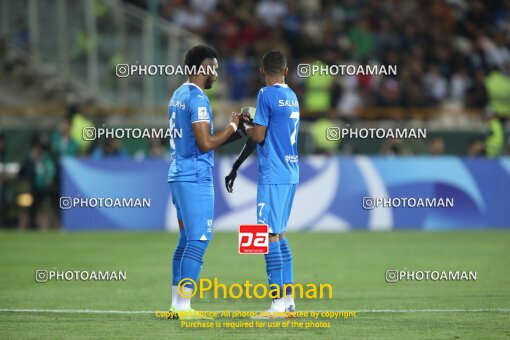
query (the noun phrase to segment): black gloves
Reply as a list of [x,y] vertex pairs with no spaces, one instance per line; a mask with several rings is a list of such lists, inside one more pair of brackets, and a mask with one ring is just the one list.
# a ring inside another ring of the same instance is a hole
[[230,173],[225,177],[225,186],[228,192],[231,193],[233,192],[233,188],[234,182],[237,176],[237,170],[233,169],[232,169]]

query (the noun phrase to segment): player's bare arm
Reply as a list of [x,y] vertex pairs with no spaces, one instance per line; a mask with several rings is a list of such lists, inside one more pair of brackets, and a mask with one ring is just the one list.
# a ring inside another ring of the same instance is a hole
[[222,145],[230,136],[236,132],[241,120],[240,115],[234,112],[230,118],[230,124],[222,130],[212,134],[210,132],[210,122],[197,122],[193,124],[193,131],[198,145],[201,150],[205,152],[212,150]]
[[249,137],[254,141],[257,143],[261,143],[264,142],[264,141],[266,134],[267,127],[261,125],[255,124],[251,127],[246,125],[246,132]]

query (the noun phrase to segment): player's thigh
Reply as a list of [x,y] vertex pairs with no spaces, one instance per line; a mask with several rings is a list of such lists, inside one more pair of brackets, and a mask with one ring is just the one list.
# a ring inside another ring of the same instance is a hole
[[278,234],[282,234],[286,231],[287,225],[289,218],[296,189],[296,186],[292,184],[278,184],[273,187],[271,191],[272,203],[272,214],[274,215],[273,219],[277,225],[276,229]]
[[270,185],[264,184],[259,184],[257,188],[257,223],[262,224],[268,224],[268,220],[270,208]]
[[177,216],[178,221],[182,221],[182,216],[180,210],[178,198],[178,188],[176,183],[179,183],[177,182],[170,182],[169,184],[169,188],[172,199],[172,202],[175,208],[176,208]]
[[285,230],[282,230],[283,224],[283,202],[285,197],[283,192],[280,190],[279,185],[269,184],[259,184],[257,194],[257,219],[258,223],[268,224],[270,233],[279,234]]
[[285,201],[283,209],[283,224],[286,230],[286,228],[291,212],[294,199],[296,191],[297,191],[297,184],[289,184],[284,188],[285,192]]
[[214,212],[214,190],[212,181],[207,181],[203,182],[179,182],[179,205],[183,222],[188,240],[211,240],[212,236]]

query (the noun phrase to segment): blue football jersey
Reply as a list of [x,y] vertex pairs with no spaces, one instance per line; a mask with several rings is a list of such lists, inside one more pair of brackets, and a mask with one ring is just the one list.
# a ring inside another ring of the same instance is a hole
[[259,165],[259,184],[295,184],[299,182],[299,171],[297,147],[299,126],[300,122],[299,104],[295,93],[285,84],[278,84],[262,88],[258,94],[257,105],[254,123],[267,127],[267,132],[264,142],[257,145]]
[[183,83],[174,93],[168,105],[170,136],[170,147],[172,159],[168,174],[168,182],[181,181],[187,181],[194,182],[206,179],[212,179],[212,167],[214,164],[214,151],[202,152],[197,144],[193,130],[192,124],[198,122],[210,122],[210,133],[213,134],[213,128],[212,113],[209,101],[207,97],[200,87],[191,83]]

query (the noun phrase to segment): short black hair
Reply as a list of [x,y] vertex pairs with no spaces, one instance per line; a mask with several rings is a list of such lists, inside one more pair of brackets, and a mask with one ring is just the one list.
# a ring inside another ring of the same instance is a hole
[[194,67],[199,67],[205,59],[209,59],[218,58],[218,52],[213,48],[207,45],[197,45],[189,50],[186,54],[184,62],[186,66],[191,67],[196,66]]
[[274,75],[283,74],[284,69],[287,67],[287,62],[285,56],[279,51],[268,51],[262,58],[262,67],[265,73],[269,75]]

